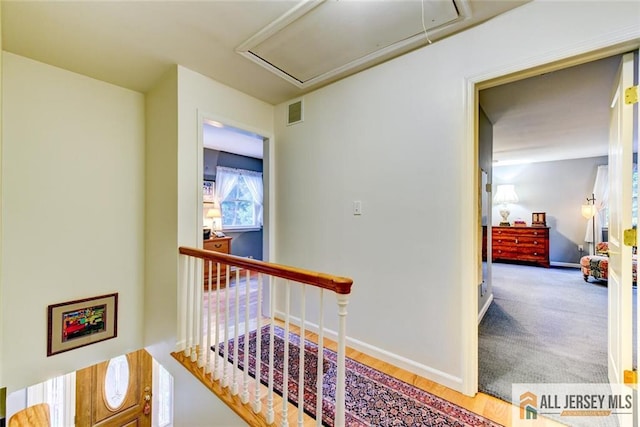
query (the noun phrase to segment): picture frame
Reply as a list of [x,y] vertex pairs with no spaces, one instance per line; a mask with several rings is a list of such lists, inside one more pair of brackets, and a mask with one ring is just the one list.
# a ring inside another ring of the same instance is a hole
[[117,337],[118,297],[118,293],[113,293],[88,298],[70,301],[49,305],[47,310],[48,319],[47,357],[81,347]]
[[210,181],[204,180],[203,183],[203,203],[214,203],[215,183],[215,181]]
[[532,226],[546,227],[546,213],[544,212],[533,212],[532,215]]

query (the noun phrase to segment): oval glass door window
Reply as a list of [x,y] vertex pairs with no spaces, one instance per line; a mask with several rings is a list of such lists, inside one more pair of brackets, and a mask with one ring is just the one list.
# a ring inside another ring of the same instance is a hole
[[126,397],[129,384],[130,371],[128,361],[126,355],[122,355],[110,360],[106,371],[104,384],[105,390],[104,389],[106,402],[109,408],[114,409],[118,409],[123,403]]

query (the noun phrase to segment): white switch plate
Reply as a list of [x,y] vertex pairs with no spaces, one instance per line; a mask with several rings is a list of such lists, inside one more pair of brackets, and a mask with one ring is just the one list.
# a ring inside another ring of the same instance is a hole
[[362,215],[362,206],[361,201],[354,201],[353,204],[353,215]]

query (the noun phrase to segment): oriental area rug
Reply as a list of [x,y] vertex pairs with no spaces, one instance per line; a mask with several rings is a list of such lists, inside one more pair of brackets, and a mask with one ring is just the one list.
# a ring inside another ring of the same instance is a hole
[[[495,427],[500,425],[450,402],[346,357],[346,426],[428,426],[449,427],[489,426]],[[323,357],[323,425],[334,427],[336,377],[337,373],[336,366],[337,354],[325,347]],[[315,343],[304,340],[305,353],[304,358],[305,381],[304,388],[304,411],[315,418],[317,361],[318,348]],[[298,383],[300,340],[298,335],[291,333],[289,337],[288,392],[288,400],[295,404],[298,397]],[[276,326],[274,330],[274,347],[277,361],[274,367],[274,391],[282,395],[283,374],[284,330]],[[262,327],[261,338],[261,368],[260,381],[267,386],[269,373],[267,365],[270,334],[269,325]],[[249,333],[249,374],[255,378],[256,354],[256,330]],[[244,370],[244,335],[238,338],[238,367]],[[234,342],[230,339],[227,359],[233,363]],[[224,342],[217,349],[220,355],[224,356]]]

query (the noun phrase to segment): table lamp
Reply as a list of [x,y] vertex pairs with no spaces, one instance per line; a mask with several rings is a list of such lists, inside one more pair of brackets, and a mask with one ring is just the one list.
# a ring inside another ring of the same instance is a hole
[[221,229],[220,225],[218,221],[222,216],[221,211],[219,208],[215,207],[208,210],[206,216],[207,218],[211,218],[211,228],[213,231],[217,231]]
[[514,185],[508,184],[504,184],[502,185],[498,185],[496,194],[494,198],[494,203],[501,205],[499,212],[502,217],[502,220],[499,225],[502,226],[510,226],[508,219],[510,212],[508,209],[508,203],[515,203],[519,200],[514,188]]

